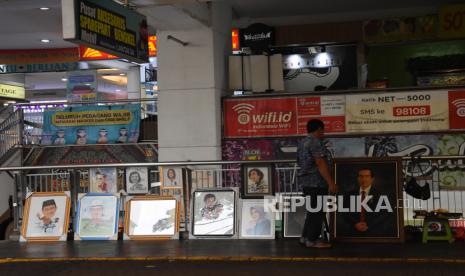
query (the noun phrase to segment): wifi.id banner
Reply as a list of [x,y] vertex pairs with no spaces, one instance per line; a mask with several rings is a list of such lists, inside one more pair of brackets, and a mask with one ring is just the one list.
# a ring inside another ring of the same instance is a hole
[[449,119],[450,129],[465,129],[465,90],[461,90],[463,91],[449,91]]
[[229,138],[252,137],[264,137],[297,136],[306,135],[306,125],[308,121],[313,118],[320,118],[325,124],[325,130],[329,133],[339,133],[345,131],[345,96],[316,96],[312,97],[263,98],[247,99],[224,99],[224,137]]
[[128,104],[126,105],[100,106],[89,106],[71,107],[44,112],[44,124],[43,129],[42,144],[53,144],[57,145],[70,144],[82,145],[87,144],[137,143],[139,133],[141,104]]

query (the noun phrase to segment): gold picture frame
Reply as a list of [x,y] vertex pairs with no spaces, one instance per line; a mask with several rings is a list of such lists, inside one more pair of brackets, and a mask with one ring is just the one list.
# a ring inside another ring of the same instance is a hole
[[[179,237],[180,219],[180,202],[176,197],[168,196],[152,196],[135,196],[127,199],[125,209],[125,218],[124,227],[125,239],[138,240],[157,240],[176,239]],[[132,206],[135,202],[140,202],[139,206]],[[136,215],[132,216],[136,209],[138,213],[135,220]],[[144,213],[151,215],[151,218],[147,218]],[[159,232],[159,234],[146,234],[149,232],[154,233]],[[141,222],[140,227],[134,226],[140,222]],[[159,214],[159,219],[154,215]],[[174,202],[174,208],[170,205]],[[170,230],[172,226],[174,230]],[[139,234],[135,234],[135,232],[139,232]],[[172,231],[172,233],[166,233]]]
[[[163,166],[165,167],[160,167],[160,177],[161,189],[182,189],[184,185],[184,170],[182,167],[176,166]],[[171,178],[170,174],[173,173]]]
[[[23,222],[21,228],[21,232],[20,241],[28,242],[57,241],[66,241],[69,225],[71,198],[69,192],[35,192],[27,195],[23,215]],[[34,212],[37,216],[31,216]]]

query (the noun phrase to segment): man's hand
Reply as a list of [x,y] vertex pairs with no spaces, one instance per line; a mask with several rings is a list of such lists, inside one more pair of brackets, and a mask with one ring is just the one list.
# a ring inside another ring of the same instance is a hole
[[338,192],[339,191],[339,187],[335,184],[331,184],[330,186],[329,184],[329,189],[330,193],[334,194]]
[[355,224],[355,227],[357,231],[362,232],[366,232],[368,230],[368,226],[367,226],[366,222],[359,222]]

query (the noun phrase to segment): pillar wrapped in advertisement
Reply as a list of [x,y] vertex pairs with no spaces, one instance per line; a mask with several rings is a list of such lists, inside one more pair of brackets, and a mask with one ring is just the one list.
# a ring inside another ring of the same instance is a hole
[[52,144],[56,145],[73,144],[81,145],[90,144],[136,143],[138,141],[140,125],[140,113],[141,109],[140,104],[129,104],[125,105],[99,106],[88,106],[70,107],[53,110],[44,111],[44,119],[43,134],[41,144]]

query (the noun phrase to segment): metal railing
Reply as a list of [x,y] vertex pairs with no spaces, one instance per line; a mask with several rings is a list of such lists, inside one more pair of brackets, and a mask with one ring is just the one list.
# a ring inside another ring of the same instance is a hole
[[[22,219],[23,205],[27,192],[33,192],[70,191],[72,195],[73,208],[76,208],[77,194],[89,192],[89,175],[88,170],[91,168],[114,167],[118,169],[118,190],[124,200],[125,195],[124,188],[124,172],[127,167],[147,167],[149,171],[149,194],[156,195],[175,195],[180,196],[182,202],[181,215],[181,226],[185,226],[189,221],[190,196],[192,191],[197,188],[241,187],[244,182],[241,166],[247,164],[255,164],[259,167],[264,161],[200,161],[196,162],[172,162],[76,165],[48,166],[35,166],[0,168],[0,171],[9,171],[15,173],[15,188],[17,192],[14,197],[15,226],[18,230]],[[430,211],[445,209],[449,212],[464,214],[465,210],[465,156],[448,156],[446,157],[419,157],[417,162],[422,166],[421,173],[412,169],[409,158],[403,158],[404,180],[414,175],[420,185],[429,185],[431,190],[431,198],[427,200],[417,200],[404,192],[402,199],[405,225],[420,227],[424,223],[422,219],[415,218],[415,211],[419,210]],[[296,175],[298,168],[293,160],[270,160],[265,163],[273,164],[274,188],[275,193],[294,193],[299,192],[299,184]],[[182,189],[160,189],[159,166],[178,166],[184,168],[183,177],[186,181]],[[49,170],[49,173],[32,173],[39,170]],[[453,190],[452,187],[464,187],[459,190]],[[451,179],[455,179],[454,185],[450,184]],[[186,227],[180,227],[183,232]]]
[[23,121],[23,116],[22,110],[18,109],[12,113],[6,118],[3,121],[0,125],[0,160],[4,160],[4,159],[16,146],[21,144],[22,139]]

